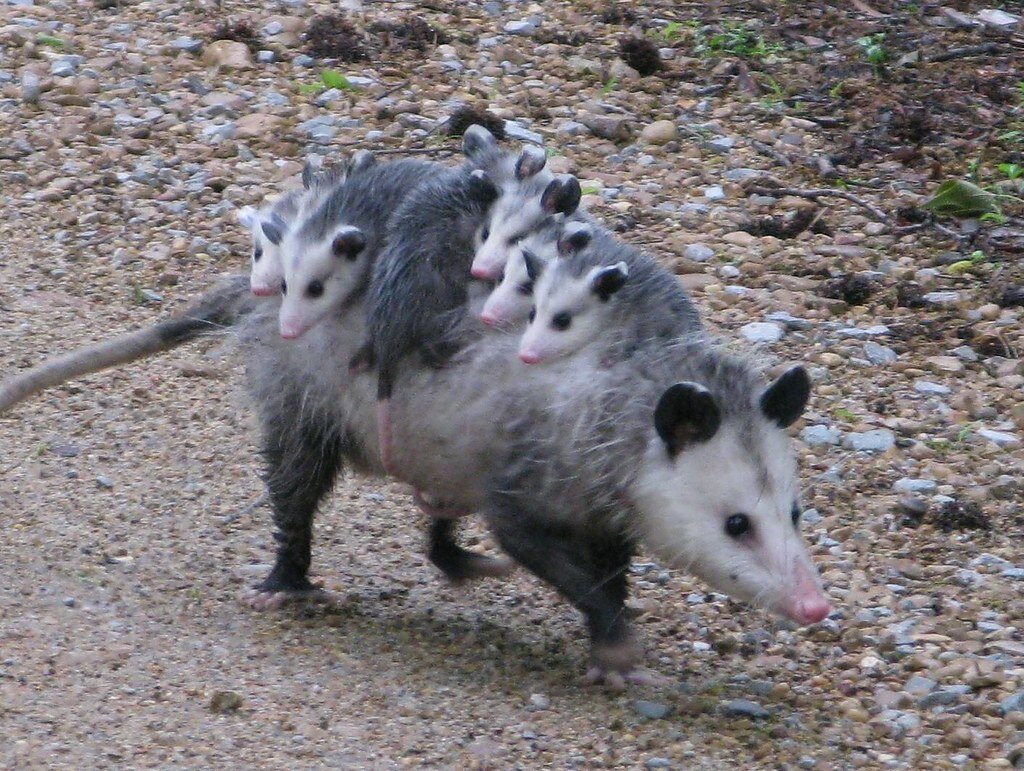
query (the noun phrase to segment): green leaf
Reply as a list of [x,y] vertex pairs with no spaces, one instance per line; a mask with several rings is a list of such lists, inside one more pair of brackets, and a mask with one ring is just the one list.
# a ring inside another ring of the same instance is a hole
[[323,70],[321,73],[321,80],[325,87],[342,90],[354,90],[355,87],[352,84],[344,75],[334,70]]
[[36,37],[36,42],[37,44],[55,48],[62,48],[65,46],[65,42],[61,39],[50,35],[41,34]]
[[921,207],[940,215],[959,217],[976,217],[988,214],[1001,214],[1001,209],[995,195],[966,180],[948,180],[940,185],[930,199]]
[[319,83],[314,83],[312,84],[300,84],[298,87],[298,91],[303,94],[318,93],[323,90],[323,85]]
[[1000,163],[997,167],[1005,176],[1011,180],[1015,180],[1024,175],[1024,166],[1013,163]]
[[947,275],[956,276],[962,275],[970,271],[975,265],[974,261],[968,259],[955,262],[947,266],[946,271]]

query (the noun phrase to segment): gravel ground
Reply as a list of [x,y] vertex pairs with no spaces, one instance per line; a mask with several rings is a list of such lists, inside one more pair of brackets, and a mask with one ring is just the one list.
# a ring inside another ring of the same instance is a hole
[[[230,335],[44,393],[0,419],[0,501],[8,523],[0,552],[0,750],[5,767],[684,768],[1024,768],[1024,525],[1020,209],[1007,198],[1001,223],[923,219],[919,206],[942,178],[964,176],[1013,192],[998,163],[1021,164],[1024,22],[976,13],[995,3],[854,3],[842,12],[823,2],[585,4],[387,3],[353,11],[354,38],[336,25],[304,39],[313,16],[339,7],[323,3],[3,1],[0,16],[0,373],[161,318],[246,262],[247,240],[232,213],[293,179],[304,157],[356,146],[425,150],[445,159],[457,145],[439,125],[464,105],[485,105],[518,138],[541,137],[555,152],[550,165],[581,176],[589,208],[676,269],[713,327],[756,348],[770,361],[805,361],[817,381],[810,411],[794,431],[806,481],[804,530],[838,610],[820,626],[797,631],[638,557],[632,597],[651,666],[672,684],[617,693],[581,686],[587,640],[573,611],[526,573],[462,588],[447,587],[421,556],[421,519],[401,486],[347,478],[317,522],[314,572],[344,603],[255,614],[237,598],[268,569],[272,553],[253,428]],[[618,57],[620,38],[633,33],[661,47],[662,71],[644,77]],[[777,186],[850,192],[857,200],[771,193]],[[877,35],[887,62],[873,67],[858,39]],[[363,60],[326,61],[331,51]]]

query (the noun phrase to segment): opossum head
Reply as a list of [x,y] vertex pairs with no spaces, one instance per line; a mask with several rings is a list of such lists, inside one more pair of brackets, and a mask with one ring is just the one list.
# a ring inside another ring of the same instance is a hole
[[[651,417],[651,436],[644,462],[630,495],[640,511],[640,538],[668,564],[692,572],[719,591],[787,617],[800,624],[818,623],[831,611],[800,535],[800,509],[795,461],[784,429],[800,416],[810,394],[810,382],[805,369],[795,366],[762,391],[726,408],[713,383],[706,386],[693,382],[676,383],[663,392]],[[732,398],[736,389],[720,388]]]
[[525,149],[516,165],[515,180],[503,186],[502,194],[489,210],[475,237],[475,252],[470,274],[475,278],[489,280],[497,279],[515,248],[531,235],[549,226],[556,217],[574,214],[582,196],[579,182],[569,174],[552,178],[545,183],[537,177],[543,165],[540,159],[534,157],[532,147],[529,153]]
[[581,274],[577,274],[569,261],[557,259],[548,266],[535,287],[534,304],[529,324],[520,343],[519,356],[524,363],[533,364],[556,359],[575,353],[605,334],[611,333],[614,297],[628,279],[629,271],[626,263],[590,266]]
[[586,245],[591,240],[591,230],[586,224],[572,223],[563,229],[549,228],[532,234],[511,250],[510,256],[499,281],[485,302],[480,315],[481,321],[490,326],[509,327],[526,321],[533,306],[534,288],[546,266],[559,255],[568,256]]
[[338,311],[364,286],[369,269],[365,235],[359,228],[348,225],[339,225],[329,232],[327,237],[311,244],[302,242],[301,233],[291,237],[285,242],[284,277],[280,285],[283,297],[279,315],[279,326],[282,337],[292,339],[299,337],[321,320]]
[[280,216],[274,215],[265,210],[261,212],[250,205],[239,210],[237,215],[238,221],[252,232],[252,243],[250,283],[252,293],[257,296],[270,296],[278,293],[283,274],[279,249],[287,224]]

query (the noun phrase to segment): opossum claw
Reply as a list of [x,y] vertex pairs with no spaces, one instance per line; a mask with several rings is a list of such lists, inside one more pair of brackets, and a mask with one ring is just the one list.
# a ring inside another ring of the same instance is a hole
[[277,610],[292,602],[299,601],[309,601],[328,605],[339,606],[343,604],[343,599],[340,595],[320,587],[305,590],[267,591],[256,589],[248,590],[243,596],[243,602],[256,611],[266,611]]

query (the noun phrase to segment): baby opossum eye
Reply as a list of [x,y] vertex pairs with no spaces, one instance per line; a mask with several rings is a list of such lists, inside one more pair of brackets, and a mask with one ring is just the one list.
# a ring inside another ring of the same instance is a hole
[[287,294],[287,284],[285,280],[281,280],[281,291],[283,295]]
[[256,246],[253,251],[253,261],[258,262],[263,255],[263,248],[260,246]]
[[565,331],[571,326],[572,320],[572,315],[568,312],[564,311],[554,315],[551,322],[551,326],[556,330],[561,331]]
[[535,320],[536,314],[536,310],[535,308],[531,308],[528,318],[529,322],[531,323]]
[[726,521],[725,526],[726,533],[733,538],[738,538],[751,531],[752,525],[749,516],[742,513],[731,515]]
[[520,295],[528,296],[532,294],[534,282],[531,280],[527,280],[517,285],[516,290]]
[[798,505],[794,503],[791,512],[791,518],[794,528],[798,528],[800,520],[801,515],[801,511]]
[[306,291],[307,296],[314,298],[318,298],[323,295],[324,290],[324,286],[322,282],[318,280],[313,280],[308,285]]
[[489,227],[485,226],[481,231],[480,235],[481,237],[481,241],[486,242],[490,236],[490,232]]

